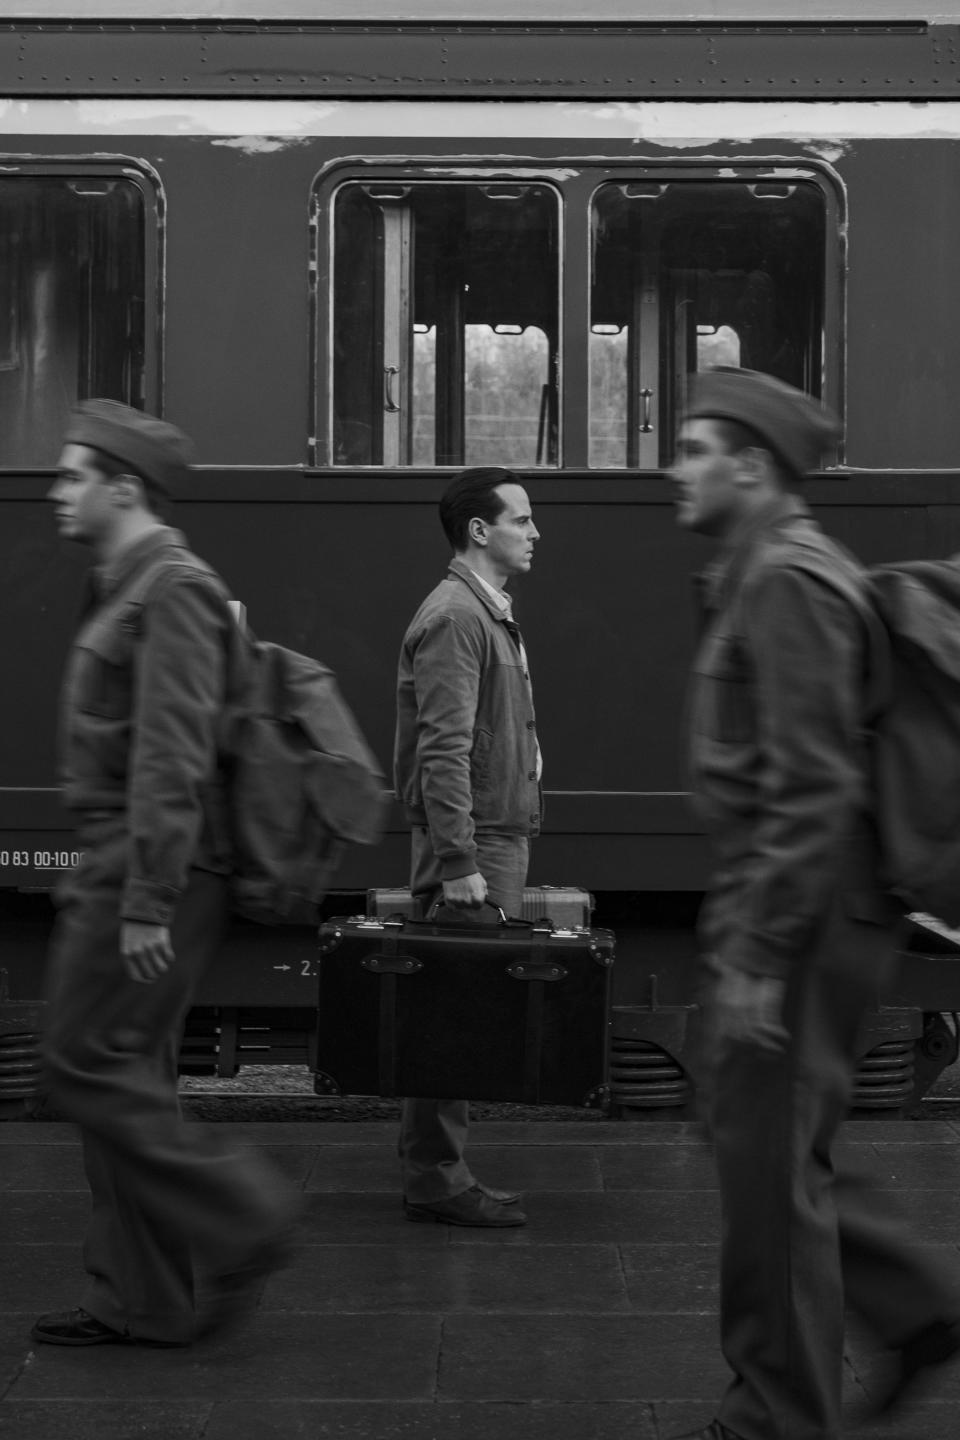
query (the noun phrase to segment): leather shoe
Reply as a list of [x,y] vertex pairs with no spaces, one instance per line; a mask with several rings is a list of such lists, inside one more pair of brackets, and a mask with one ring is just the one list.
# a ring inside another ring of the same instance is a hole
[[892,1415],[918,1396],[934,1378],[933,1372],[960,1355],[960,1320],[952,1322],[936,1321],[914,1336],[896,1351],[886,1381],[877,1400],[869,1406],[864,1419]]
[[156,1348],[176,1348],[187,1345],[190,1341],[168,1341],[153,1339],[142,1339],[117,1330],[106,1325],[80,1306],[69,1311],[44,1314],[34,1323],[30,1333],[33,1340],[42,1343],[69,1346],[86,1346],[110,1344],[146,1346]]
[[526,1222],[526,1215],[516,1204],[500,1202],[490,1198],[483,1188],[476,1184],[466,1191],[450,1199],[426,1204],[404,1202],[405,1215],[408,1220],[424,1223],[444,1223],[457,1226],[499,1228],[523,1226]]
[[518,1204],[522,1197],[522,1192],[509,1191],[486,1185],[480,1181],[474,1181],[475,1186],[489,1199],[497,1203],[505,1205]]
[[209,1296],[198,1320],[197,1335],[203,1337],[233,1329],[255,1309],[259,1301],[264,1283],[272,1273],[291,1264],[296,1256],[296,1247],[285,1235],[265,1241],[243,1264],[228,1272],[222,1272],[212,1278]]
[[739,1436],[722,1425],[715,1419],[707,1426],[694,1432],[686,1432],[680,1436],[672,1437],[672,1440],[740,1440]]

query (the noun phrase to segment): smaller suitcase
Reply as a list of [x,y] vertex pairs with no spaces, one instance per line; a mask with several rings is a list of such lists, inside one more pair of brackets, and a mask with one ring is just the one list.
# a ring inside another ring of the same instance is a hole
[[333,1093],[466,1099],[548,1105],[602,1105],[606,1102],[610,1019],[610,984],[615,940],[611,931],[512,920],[490,923],[448,920],[446,911],[441,919],[336,917],[320,926],[320,969],[316,1064],[318,1089]]
[[[548,919],[558,926],[589,926],[594,904],[592,895],[588,891],[572,886],[538,885],[524,888],[521,912],[516,918],[531,921]],[[367,918],[383,918],[398,915],[414,919],[423,919],[422,906],[415,900],[407,886],[381,889],[373,888],[367,891]]]

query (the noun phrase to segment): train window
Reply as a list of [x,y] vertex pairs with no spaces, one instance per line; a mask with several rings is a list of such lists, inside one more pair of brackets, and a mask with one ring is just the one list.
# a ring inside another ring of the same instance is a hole
[[768,373],[818,395],[821,387],[826,218],[823,193],[816,184],[805,182],[668,181],[603,184],[595,194],[592,213],[593,259],[590,338],[590,464],[595,467],[656,469],[670,459],[675,425],[691,374],[717,364],[740,365]]
[[557,416],[559,284],[558,195],[547,185],[496,182],[437,184],[406,182],[348,182],[338,189],[334,203],[333,372],[333,460],[337,465],[556,465],[558,460]]
[[96,395],[143,405],[145,333],[144,197],[136,183],[123,178],[87,178],[25,174],[0,177],[0,467],[47,467],[55,464],[67,410],[76,400]]

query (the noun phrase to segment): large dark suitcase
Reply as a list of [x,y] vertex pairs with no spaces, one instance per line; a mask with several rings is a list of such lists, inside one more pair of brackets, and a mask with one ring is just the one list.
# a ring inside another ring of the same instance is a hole
[[606,1102],[613,933],[606,930],[494,919],[492,924],[437,919],[338,917],[320,926],[321,959],[317,1043],[317,1090],[330,1093],[455,1098],[537,1104],[602,1106]]

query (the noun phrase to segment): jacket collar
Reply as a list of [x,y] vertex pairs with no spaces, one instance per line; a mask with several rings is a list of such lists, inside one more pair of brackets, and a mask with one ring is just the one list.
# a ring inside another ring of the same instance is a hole
[[791,491],[776,496],[758,510],[741,521],[723,542],[720,552],[698,577],[697,582],[703,601],[709,609],[717,608],[725,595],[735,583],[756,543],[775,530],[788,525],[795,520],[809,520],[810,512],[805,502]]
[[102,599],[109,597],[125,585],[144,564],[164,549],[186,548],[186,539],[182,533],[168,526],[160,526],[126,548],[108,564],[95,567],[93,571],[93,579],[97,595]]
[[456,555],[450,562],[448,574],[464,582],[475,596],[481,601],[489,613],[496,619],[501,622],[511,618],[511,612],[498,607],[492,597],[487,593],[470,567]]

